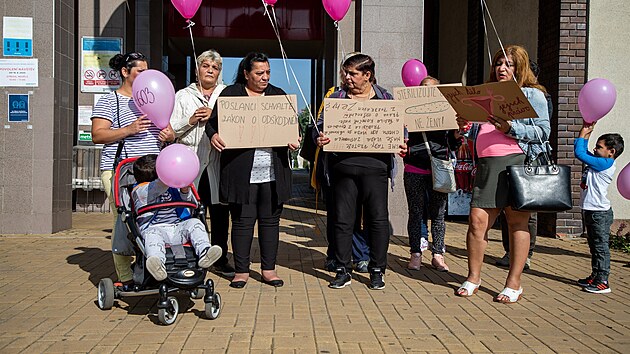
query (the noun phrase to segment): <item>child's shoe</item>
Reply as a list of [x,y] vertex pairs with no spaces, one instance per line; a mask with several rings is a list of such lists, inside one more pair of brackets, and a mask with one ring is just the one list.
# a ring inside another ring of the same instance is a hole
[[585,287],[589,286],[593,283],[594,277],[592,274],[587,277],[582,279],[578,279],[577,282],[577,284],[583,287]]
[[166,269],[164,264],[159,257],[155,256],[150,256],[146,261],[146,267],[149,272],[157,281],[161,281],[167,278],[167,274]]
[[213,264],[220,258],[222,254],[222,250],[220,246],[214,245],[207,248],[202,251],[199,257],[198,266],[201,268],[209,268]]
[[594,293],[601,294],[609,293],[612,291],[611,290],[607,281],[594,281],[589,285],[585,287],[584,286],[584,290],[590,293]]

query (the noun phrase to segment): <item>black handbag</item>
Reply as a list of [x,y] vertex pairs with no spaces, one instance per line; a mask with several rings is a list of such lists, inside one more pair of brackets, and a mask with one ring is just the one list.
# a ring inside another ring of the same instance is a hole
[[512,209],[520,211],[537,212],[560,212],[572,209],[571,180],[571,168],[568,166],[555,164],[551,159],[549,143],[545,141],[543,154],[546,154],[544,164],[536,165],[531,160],[527,160],[524,165],[517,165],[507,166],[507,176],[509,187],[510,204]]
[[310,124],[306,127],[304,135],[302,138],[302,146],[299,155],[303,158],[311,163],[313,163],[315,159],[315,155],[317,147],[312,137],[313,133],[314,125]]

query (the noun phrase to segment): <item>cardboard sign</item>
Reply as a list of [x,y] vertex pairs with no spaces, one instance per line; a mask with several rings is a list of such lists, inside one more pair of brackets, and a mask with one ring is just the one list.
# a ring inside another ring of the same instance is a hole
[[382,100],[358,101],[346,99],[337,99],[325,98],[324,103],[324,134],[331,139],[330,143],[324,146],[324,151],[343,152],[361,152],[396,153],[400,150],[399,145],[403,144],[404,132],[404,110],[402,101]]
[[226,144],[226,149],[239,148],[248,148],[286,146],[289,142],[298,143],[298,133],[297,102],[296,95],[279,96],[233,97],[219,97],[217,102],[219,135]]
[[438,86],[461,86],[461,82],[457,84],[452,84],[428,86],[400,87],[394,88],[394,96],[396,100],[400,100],[404,103],[405,123],[409,132],[441,130],[455,129],[459,128],[456,121],[456,113],[446,99],[438,89]]
[[507,120],[529,118],[538,118],[537,114],[515,81],[509,81],[489,83],[475,86],[451,87],[440,86],[438,88],[446,98],[451,105],[460,116],[470,121],[486,122],[489,115],[493,115]]

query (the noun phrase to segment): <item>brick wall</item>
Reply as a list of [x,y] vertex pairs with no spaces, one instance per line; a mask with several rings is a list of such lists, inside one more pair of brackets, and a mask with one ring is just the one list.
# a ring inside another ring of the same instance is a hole
[[573,141],[581,127],[582,121],[577,102],[579,92],[586,79],[587,17],[588,0],[561,0],[559,1],[540,1],[539,26],[539,63],[541,67],[540,81],[548,90],[552,96],[555,110],[551,119],[552,133],[550,140],[554,149],[554,155],[558,163],[572,166],[572,194],[575,207],[568,212],[548,215],[541,214],[539,218],[539,233],[552,236],[574,236],[582,234],[582,225],[579,204],[579,182],[581,175],[582,165],[573,155]]

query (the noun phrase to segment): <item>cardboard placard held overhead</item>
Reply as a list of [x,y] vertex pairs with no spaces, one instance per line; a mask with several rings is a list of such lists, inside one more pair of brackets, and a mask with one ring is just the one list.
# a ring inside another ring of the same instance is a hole
[[528,118],[538,118],[537,114],[515,81],[509,81],[488,83],[475,86],[451,87],[446,87],[442,86],[438,88],[446,98],[451,105],[460,116],[470,121],[486,122],[489,115],[491,115],[508,120]]
[[428,86],[400,87],[394,88],[394,96],[396,100],[402,101],[404,105],[405,123],[409,132],[457,129],[459,128],[456,121],[456,113],[446,99],[438,89],[438,86],[457,86],[461,87],[461,83],[456,84],[451,84]]
[[403,103],[395,100],[381,100],[359,101],[344,99],[337,99],[325,98],[324,103],[324,134],[331,139],[330,143],[324,146],[324,151],[341,152],[360,152],[395,153],[399,151],[399,145],[403,144],[404,134],[404,129]]
[[217,102],[219,135],[226,144],[226,149],[286,146],[289,142],[298,143],[298,133],[297,102],[296,95],[280,95],[278,96],[236,97],[219,97]]

